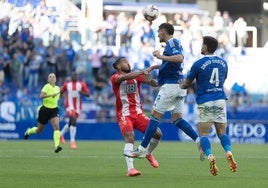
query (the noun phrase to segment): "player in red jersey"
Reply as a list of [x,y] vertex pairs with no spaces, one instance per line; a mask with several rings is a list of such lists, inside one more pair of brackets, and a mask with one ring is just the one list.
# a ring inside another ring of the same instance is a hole
[[77,147],[75,140],[76,132],[77,128],[76,126],[77,122],[77,118],[79,117],[80,112],[82,108],[82,97],[83,95],[88,97],[90,96],[90,92],[85,82],[81,81],[78,81],[78,77],[77,73],[73,72],[71,76],[71,81],[68,81],[64,83],[61,89],[61,94],[65,93],[66,92],[65,100],[65,104],[67,115],[69,118],[69,122],[65,124],[65,125],[61,131],[61,133],[60,140],[63,145],[65,143],[64,134],[70,131],[70,146],[72,149],[76,149]]
[[[140,96],[140,90],[141,82],[153,86],[157,86],[157,82],[150,77],[147,70],[141,71],[131,72],[131,68],[128,60],[124,57],[119,57],[113,64],[113,66],[117,72],[111,76],[111,81],[115,95],[116,99],[116,117],[123,137],[125,141],[124,151],[124,155],[129,152],[133,150],[134,140],[134,129],[144,133],[146,129],[149,122],[149,119],[144,113]],[[146,157],[149,161],[152,166],[156,168],[159,166],[158,163],[151,153],[155,149],[159,142],[162,136],[161,130],[158,128],[147,149]],[[127,176],[137,176],[141,174],[141,172],[135,169],[133,163],[133,158],[126,157],[126,162],[128,170]]]

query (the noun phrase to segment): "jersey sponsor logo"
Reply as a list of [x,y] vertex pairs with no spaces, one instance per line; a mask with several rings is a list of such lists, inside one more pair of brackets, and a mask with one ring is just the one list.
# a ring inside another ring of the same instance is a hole
[[214,88],[210,89],[207,89],[206,92],[223,92],[223,89],[221,88]]
[[205,110],[211,112],[216,112],[214,111],[219,112],[220,112],[225,109],[224,108],[223,106],[205,106]]

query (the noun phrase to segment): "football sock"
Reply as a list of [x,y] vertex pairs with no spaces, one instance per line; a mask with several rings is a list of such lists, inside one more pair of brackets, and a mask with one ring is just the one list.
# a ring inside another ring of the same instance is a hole
[[198,134],[196,132],[188,122],[181,118],[179,119],[174,122],[175,126],[176,126],[182,130],[184,132],[195,141],[198,137]]
[[205,152],[206,156],[208,156],[212,154],[211,149],[211,145],[209,139],[205,136],[201,136],[200,139],[200,145],[203,151]]
[[[134,167],[133,163],[134,159],[130,157],[125,157],[126,163],[127,165],[127,169],[130,170],[131,168],[135,168]],[[125,143],[124,150],[124,151],[128,152],[126,151],[132,151],[133,149],[133,144],[131,143]]]
[[231,143],[230,139],[226,134],[222,134],[219,138],[221,142],[222,147],[224,148],[225,152],[231,151]]
[[37,128],[38,127],[34,127],[30,128],[27,132],[27,134],[31,135],[32,134],[36,134]]
[[66,123],[62,129],[60,133],[61,135],[62,136],[70,130],[68,123]]
[[198,137],[195,141],[196,143],[200,143],[200,137]]
[[58,130],[54,130],[53,137],[55,148],[58,146],[59,146],[60,140],[60,131]]
[[148,145],[150,141],[154,135],[158,127],[160,122],[159,121],[159,120],[155,118],[152,116],[151,116],[149,124],[144,135],[144,137],[141,143],[141,146],[145,148],[147,148]]
[[71,124],[70,129],[70,140],[71,142],[75,142],[76,130],[77,130],[76,126],[72,126]]
[[150,142],[148,147],[147,152],[149,154],[156,148],[160,140],[158,139],[152,138]]

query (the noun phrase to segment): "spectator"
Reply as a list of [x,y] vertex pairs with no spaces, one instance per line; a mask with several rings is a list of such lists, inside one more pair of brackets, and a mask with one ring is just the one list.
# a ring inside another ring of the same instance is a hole
[[99,122],[100,123],[107,122],[109,116],[108,113],[109,113],[108,110],[101,108],[98,110],[96,117],[98,123]]
[[99,70],[99,74],[103,74],[104,77],[108,80],[113,70],[112,71],[111,65],[115,58],[116,57],[114,53],[111,49],[109,49],[105,52],[107,53],[101,57],[102,65],[100,69]]
[[[42,60],[44,63],[45,65],[45,61],[47,56],[48,51],[47,47],[45,47],[42,40],[39,40],[37,46],[35,47],[35,51],[36,51],[41,55],[42,59]],[[49,72],[45,73],[47,72],[43,72],[47,75]]]
[[7,100],[8,96],[9,89],[8,89],[2,80],[0,80],[0,103],[2,103],[2,102]]
[[155,35],[153,29],[151,27],[151,23],[150,25],[148,21],[145,25],[144,23],[143,30],[143,34],[141,36],[141,40],[143,45],[148,46],[146,45],[153,46],[155,45]]
[[104,90],[108,85],[108,81],[105,75],[103,74],[99,74],[94,81],[94,98],[97,103],[102,103],[101,99],[103,94],[105,94],[102,92],[106,90]]
[[175,13],[173,17],[174,21],[174,25],[179,26],[181,26],[183,21],[182,20],[182,15],[178,13]]
[[5,81],[5,74],[4,69],[6,65],[7,65],[3,55],[4,54],[0,53],[0,81],[3,82]]
[[237,44],[239,48],[240,46],[241,50],[241,54],[244,55],[245,55],[245,48],[247,43],[248,35],[247,30],[246,32],[247,23],[244,19],[243,17],[239,17],[238,19],[234,21],[234,29],[236,30]]
[[67,69],[69,73],[72,71],[74,70],[72,70],[76,55],[76,53],[73,48],[72,43],[68,43],[66,50],[65,49],[67,60],[67,62],[66,66],[67,64]]
[[228,29],[228,27],[230,27],[233,23],[233,21],[231,17],[230,16],[228,11],[224,11],[222,15],[223,19],[223,25],[224,29]]
[[96,78],[98,76],[99,70],[100,69],[102,64],[101,59],[102,51],[101,49],[97,49],[95,53],[92,54],[91,61],[92,73],[94,78]]
[[62,51],[62,54],[57,56],[56,59],[56,67],[58,79],[58,82],[61,86],[65,80],[66,77],[69,72],[70,71],[68,62],[66,54],[66,51]]
[[240,85],[236,82],[235,82],[232,87],[231,90],[231,98],[230,96],[231,105],[233,109],[234,112],[236,112],[240,106],[250,105],[250,98],[247,91],[246,92],[245,83],[241,84],[243,85]]
[[34,56],[33,54],[32,58],[29,63],[29,74],[28,89],[37,89],[38,85],[39,77],[39,72],[41,64],[42,59],[40,55],[36,52],[34,52]]
[[115,15],[111,14],[110,13],[107,17],[107,19],[105,21],[105,33],[104,38],[106,38],[106,45],[109,46],[114,46],[115,44],[116,33],[116,29],[117,23]]
[[117,23],[116,32],[120,37],[120,46],[126,47],[128,38],[128,19],[125,12],[120,12],[117,17]]
[[11,61],[11,69],[12,81],[15,87],[16,85],[16,88],[21,89],[22,89],[23,85],[22,84],[23,79],[22,81],[23,76],[22,78],[23,74],[22,76],[23,70],[23,60],[19,58],[19,54],[20,52],[18,51],[14,53]]
[[85,45],[81,45],[81,47],[78,51],[76,55],[77,58],[76,59],[74,65],[74,71],[78,74],[84,79],[87,72],[87,65],[89,61],[88,53],[87,52],[86,47]]
[[220,11],[216,11],[214,16],[213,19],[214,26],[214,30],[217,34],[218,37],[221,33],[223,29],[223,27],[224,21],[222,15],[221,17],[221,13]]
[[33,102],[33,95],[30,95],[27,88],[23,88],[22,90],[17,90],[16,96],[18,100],[18,106],[17,111],[18,111],[20,115],[20,119],[23,120],[28,120],[34,118],[36,114],[35,112],[36,112],[34,108],[33,107],[34,103]]
[[26,83],[28,83],[29,77],[29,71],[30,73],[29,67],[29,63],[32,57],[32,51],[29,49],[27,49],[27,51],[25,53],[23,64],[24,64],[23,67],[23,81],[24,85]]
[[48,46],[48,53],[46,55],[46,62],[45,66],[46,74],[47,75],[51,72],[56,73],[56,69],[57,65],[56,66],[57,61],[55,60],[57,60],[57,56],[54,53],[54,49],[51,45],[49,48]]

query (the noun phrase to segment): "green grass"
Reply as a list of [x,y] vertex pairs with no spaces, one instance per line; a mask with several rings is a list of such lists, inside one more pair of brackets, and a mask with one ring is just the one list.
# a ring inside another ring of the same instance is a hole
[[124,143],[123,141],[113,142],[115,141],[77,141],[78,149],[74,151],[70,149],[68,144],[63,146],[63,151],[58,154],[54,154],[52,141],[46,141],[31,140],[27,141],[0,141],[0,187],[3,188],[62,188],[121,188],[125,187],[130,188],[179,188],[211,188],[261,188],[268,186],[268,145],[233,144],[233,152],[238,163],[238,172],[232,173],[229,169],[223,151],[219,144],[212,144],[214,153],[217,159],[217,163],[220,171],[218,175],[214,177],[210,174],[208,161],[200,162],[196,146],[194,143],[167,142],[161,142],[157,149],[154,153],[160,164],[159,168],[155,169],[151,167],[146,159],[134,159],[135,168],[142,171],[142,175],[137,177],[126,177],[126,167],[125,160],[122,154]]

